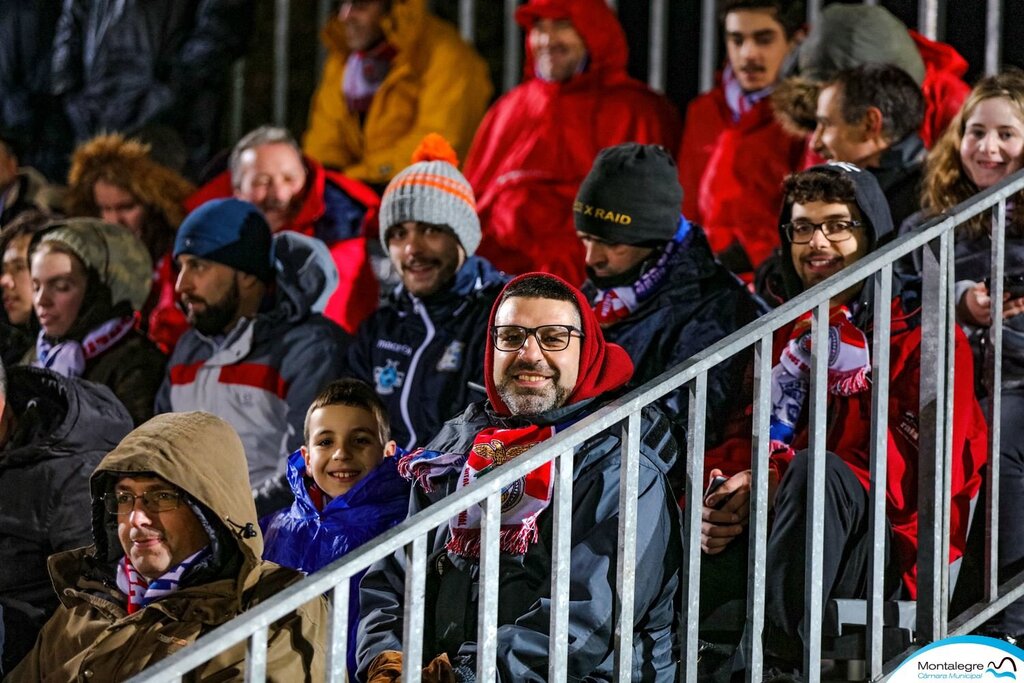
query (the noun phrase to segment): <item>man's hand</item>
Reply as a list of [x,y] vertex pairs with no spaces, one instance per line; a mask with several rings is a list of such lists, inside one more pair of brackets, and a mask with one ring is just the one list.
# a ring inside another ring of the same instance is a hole
[[[960,307],[960,314],[964,321],[974,326],[987,327],[991,325],[991,299],[990,294],[984,282],[979,282],[965,292],[961,298]],[[1003,316],[1004,320],[1024,312],[1024,297],[1012,298],[1008,292],[1003,293]]]
[[[746,470],[730,477],[710,495],[702,503],[701,548],[707,554],[712,555],[722,552],[728,544],[743,532],[749,521],[750,509],[750,494],[753,481],[751,470]],[[778,476],[775,470],[769,470],[769,509],[773,503],[778,481]],[[709,476],[709,483],[724,473],[718,469],[711,469]]]

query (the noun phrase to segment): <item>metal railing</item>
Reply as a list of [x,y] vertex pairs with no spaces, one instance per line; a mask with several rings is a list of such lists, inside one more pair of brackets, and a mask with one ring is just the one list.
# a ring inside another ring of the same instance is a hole
[[[807,599],[805,669],[809,681],[819,681],[822,656],[822,567],[827,355],[829,300],[859,282],[873,280],[871,523],[872,545],[865,658],[871,680],[882,676],[901,659],[883,662],[881,637],[889,369],[890,309],[893,267],[898,259],[920,249],[924,256],[920,404],[919,501],[932,503],[919,508],[917,646],[945,636],[966,633],[1024,594],[1024,574],[998,586],[998,486],[1003,254],[1007,199],[1024,188],[1024,171],[968,200],[914,232],[893,241],[671,370],[593,413],[569,429],[404,522],[137,676],[133,682],[175,680],[219,653],[248,640],[250,680],[262,680],[268,625],[325,592],[332,598],[328,668],[333,682],[344,679],[349,579],[374,562],[397,552],[405,555],[404,662],[421,662],[424,616],[427,534],[472,505],[484,506],[480,577],[478,679],[494,681],[498,587],[498,527],[502,489],[546,462],[555,462],[551,635],[549,654],[549,680],[564,678],[567,655],[568,594],[574,449],[607,429],[622,429],[622,466],[614,643],[617,681],[630,681],[640,413],[644,407],[685,385],[689,395],[685,499],[699,501],[704,477],[704,430],[708,372],[752,346],[754,361],[751,521],[747,617],[749,680],[761,680],[765,607],[764,584],[767,545],[770,384],[773,333],[808,311],[813,311],[810,404],[810,532],[806,582],[811,588]],[[984,601],[948,622],[948,565],[951,447],[954,318],[953,229],[985,211],[992,211],[992,315],[995,339],[986,368],[990,384],[989,406],[994,428],[990,433]],[[700,577],[700,505],[690,505],[684,510],[680,673],[688,683],[695,682],[697,644]],[[419,667],[412,667],[402,675],[405,682],[419,681]]]

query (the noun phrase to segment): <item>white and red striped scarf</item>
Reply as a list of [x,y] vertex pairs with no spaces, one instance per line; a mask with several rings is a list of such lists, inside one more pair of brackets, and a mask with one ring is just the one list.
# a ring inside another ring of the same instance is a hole
[[143,608],[153,601],[166,597],[178,589],[181,578],[188,569],[210,554],[210,547],[206,546],[170,569],[160,577],[150,582],[133,567],[127,555],[118,562],[116,579],[117,587],[126,597],[126,608],[129,615]]

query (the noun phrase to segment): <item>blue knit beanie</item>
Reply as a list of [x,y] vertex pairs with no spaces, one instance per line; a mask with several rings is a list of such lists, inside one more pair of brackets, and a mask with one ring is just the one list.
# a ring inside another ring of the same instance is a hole
[[240,271],[254,275],[267,284],[274,278],[271,228],[259,209],[251,203],[230,198],[209,201],[198,207],[185,218],[177,232],[173,253],[175,260],[183,253],[226,265]]

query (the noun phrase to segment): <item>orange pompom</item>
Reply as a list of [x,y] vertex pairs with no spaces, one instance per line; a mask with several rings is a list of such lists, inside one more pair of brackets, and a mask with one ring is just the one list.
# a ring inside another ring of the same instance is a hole
[[456,152],[445,138],[437,133],[430,133],[422,140],[412,156],[412,163],[424,161],[445,161],[457,167],[459,162]]

